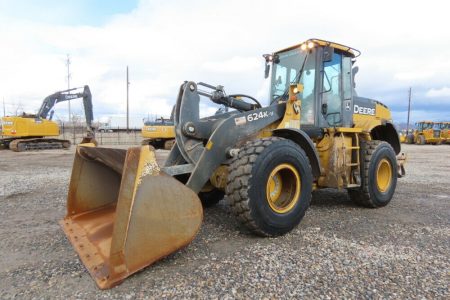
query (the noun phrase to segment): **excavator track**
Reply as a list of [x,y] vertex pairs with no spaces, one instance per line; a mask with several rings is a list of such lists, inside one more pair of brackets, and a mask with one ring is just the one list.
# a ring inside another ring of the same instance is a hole
[[71,144],[70,140],[51,139],[43,138],[34,138],[32,139],[15,139],[9,143],[9,149],[16,152],[29,151],[35,150],[58,149],[69,149]]
[[149,138],[151,139],[145,139],[142,141],[142,145],[148,145],[152,146],[156,149],[158,149],[171,150],[171,149],[175,143],[175,139],[155,139]]

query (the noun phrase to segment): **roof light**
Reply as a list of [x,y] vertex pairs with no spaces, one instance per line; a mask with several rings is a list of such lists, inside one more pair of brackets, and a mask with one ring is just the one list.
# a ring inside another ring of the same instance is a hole
[[301,50],[305,51],[307,48],[307,46],[304,42],[303,45],[302,43],[300,47],[301,49]]
[[311,49],[316,45],[311,41],[309,41],[307,45],[308,48]]
[[263,56],[267,63],[268,62],[272,62],[274,57],[272,56],[274,55],[268,54],[264,54]]

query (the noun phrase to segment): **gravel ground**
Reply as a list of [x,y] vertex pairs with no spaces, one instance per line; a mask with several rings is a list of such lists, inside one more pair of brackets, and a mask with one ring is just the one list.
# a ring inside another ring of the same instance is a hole
[[[257,238],[237,223],[224,201],[215,207],[206,210],[205,217],[200,233],[188,247],[130,277],[120,285],[110,290],[99,291],[56,222],[64,216],[67,190],[74,150],[58,150],[26,153],[0,152],[0,299],[19,298],[59,299],[164,298],[274,298],[299,297],[319,299],[341,298],[396,299],[401,298],[450,299],[450,189],[448,173],[450,169],[450,145],[428,146],[404,145],[404,151],[408,153],[407,176],[399,180],[396,193],[390,205],[380,209],[366,209],[353,205],[345,192],[326,190],[314,193],[312,205],[301,224],[289,234],[278,238]],[[163,160],[167,153],[158,151],[158,157]]]

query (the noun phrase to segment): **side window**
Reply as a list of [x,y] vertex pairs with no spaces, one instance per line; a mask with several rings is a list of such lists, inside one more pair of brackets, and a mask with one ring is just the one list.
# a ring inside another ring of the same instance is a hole
[[343,57],[342,62],[342,71],[343,75],[342,79],[343,85],[343,100],[347,100],[351,99],[352,95],[352,62],[350,57]]
[[327,103],[327,112],[326,116],[327,122],[331,125],[337,125],[341,123],[342,119],[341,113],[342,109],[341,88],[342,90],[341,83],[342,57],[341,54],[334,53],[331,61],[325,62],[324,61],[323,84],[322,103]]

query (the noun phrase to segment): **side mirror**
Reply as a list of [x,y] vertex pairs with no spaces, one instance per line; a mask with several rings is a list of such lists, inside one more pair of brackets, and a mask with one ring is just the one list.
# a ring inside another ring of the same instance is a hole
[[264,75],[266,80],[269,76],[270,69],[270,65],[266,60],[265,67],[265,73]]
[[352,68],[352,76],[353,88],[357,87],[356,86],[355,79],[355,77],[359,70],[359,68],[360,67],[356,66]]
[[263,56],[265,60],[265,78],[268,78],[270,70],[270,62],[279,63],[279,58],[278,54],[264,54]]

